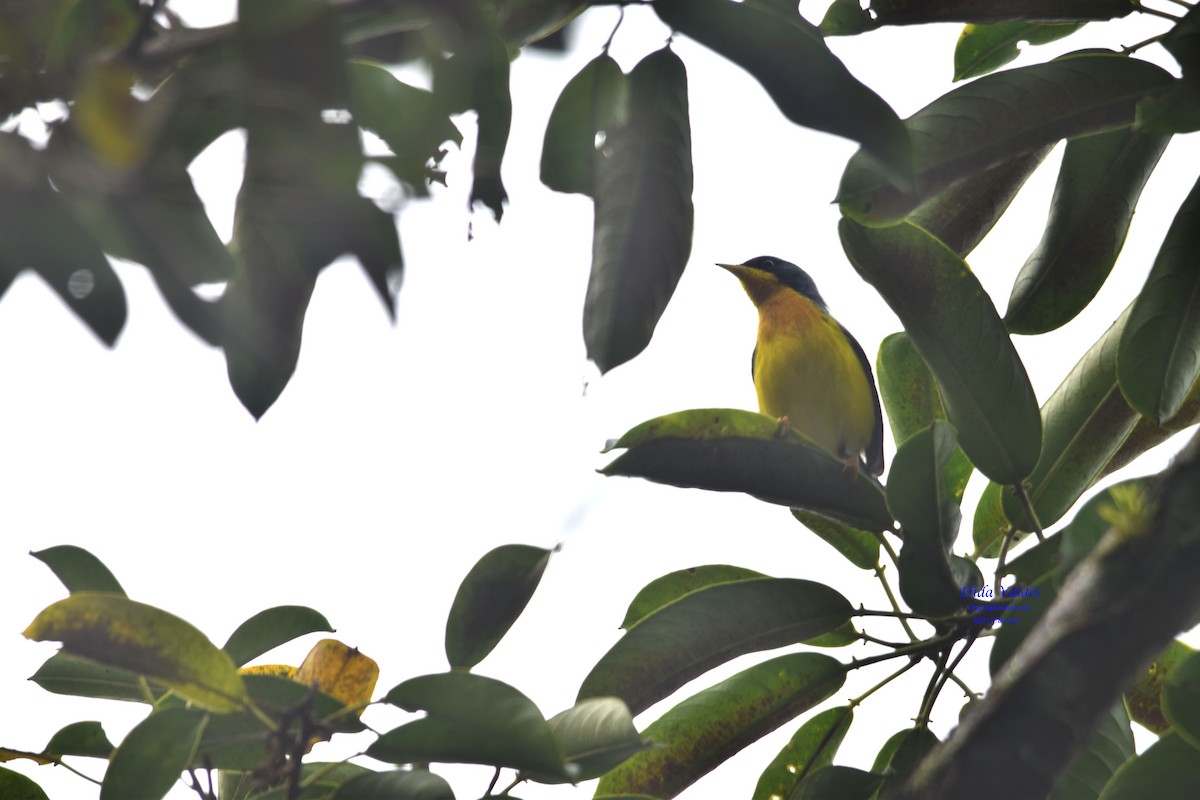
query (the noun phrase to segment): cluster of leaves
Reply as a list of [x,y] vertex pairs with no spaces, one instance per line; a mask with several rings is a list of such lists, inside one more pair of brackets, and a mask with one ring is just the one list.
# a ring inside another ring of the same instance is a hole
[[[188,622],[165,611],[128,598],[111,572],[88,551],[65,545],[35,553],[66,586],[71,595],[41,611],[25,631],[27,639],[61,642],[62,646],[31,678],[43,688],[61,694],[149,704],[151,712],[115,747],[96,720],[68,724],[39,752],[0,748],[0,762],[24,757],[40,764],[66,765],[66,757],[90,757],[109,761],[100,786],[100,798],[162,798],[184,774],[199,797],[226,800],[345,798],[415,798],[451,800],[456,796],[446,780],[428,769],[429,762],[479,763],[518,772],[503,796],[524,780],[560,783],[593,779],[648,745],[634,729],[630,711],[619,698],[583,691],[575,706],[547,720],[530,700],[511,685],[470,672],[495,647],[528,604],[553,551],[522,545],[505,545],[483,556],[462,582],[447,619],[445,649],[451,671],[407,679],[374,701],[425,715],[378,735],[362,754],[391,765],[409,765],[379,772],[349,761],[317,762],[304,759],[315,743],[336,735],[372,732],[359,718],[370,703],[379,671],[375,661],[331,638],[317,643],[299,667],[275,664],[243,666],[274,648],[306,634],[333,630],[322,615],[306,607],[282,606],[268,609],[243,622],[220,648]],[[0,796],[46,798],[34,780],[0,767]]]

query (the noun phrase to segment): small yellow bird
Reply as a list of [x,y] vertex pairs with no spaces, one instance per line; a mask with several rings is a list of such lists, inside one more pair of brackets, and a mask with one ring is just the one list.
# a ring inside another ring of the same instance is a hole
[[794,264],[771,256],[759,256],[739,265],[717,264],[737,277],[760,313],[757,340],[752,360],[752,371],[760,412],[784,421],[854,468],[860,464],[872,475],[881,475],[884,467],[882,414],[869,360],[858,342],[831,316],[810,275]]

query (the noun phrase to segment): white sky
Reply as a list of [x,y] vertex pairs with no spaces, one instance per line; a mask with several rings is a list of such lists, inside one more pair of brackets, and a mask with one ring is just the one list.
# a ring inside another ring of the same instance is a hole
[[[536,180],[542,130],[557,93],[608,38],[616,10],[589,11],[568,56],[524,55],[513,66],[514,126],[504,170],[511,202],[499,228],[484,211],[474,216],[475,241],[466,242],[467,153],[450,158],[450,188],[404,208],[399,222],[407,269],[394,328],[355,264],[339,264],[323,274],[308,315],[300,366],[281,398],[258,424],[241,408],[227,384],[222,354],[202,344],[173,320],[141,267],[118,265],[132,308],[117,348],[107,351],[36,277],[19,278],[0,304],[0,371],[9,381],[0,428],[3,538],[0,555],[0,597],[8,611],[0,674],[0,745],[37,750],[61,726],[80,719],[100,719],[115,742],[145,714],[144,706],[62,698],[24,681],[55,648],[24,641],[19,630],[64,590],[28,552],[67,542],[86,547],[107,563],[133,597],[180,614],[221,643],[242,620],[268,606],[297,602],[324,612],[344,640],[381,663],[380,692],[411,676],[444,670],[443,622],[459,580],[479,557],[500,543],[563,544],[525,615],[477,672],[511,682],[550,716],[571,704],[581,679],[618,636],[617,626],[637,589],[663,573],[704,563],[731,563],[776,575],[822,580],[869,607],[885,607],[876,583],[798,525],[786,510],[739,496],[688,491],[596,475],[604,441],[657,414],[707,405],[755,408],[748,367],[756,313],[733,278],[710,264],[774,253],[809,269],[835,313],[871,353],[899,325],[884,303],[847,265],[838,243],[832,196],[853,144],[787,124],[752,78],[683,38],[674,45],[689,69],[696,182],[696,229],[691,262],[647,352],[601,379],[585,360],[579,317],[590,258],[591,208],[585,198],[553,194]],[[1017,342],[1042,400],[1135,293],[1200,162],[1195,142],[1176,139],[1151,180],[1114,275],[1089,310],[1056,334]],[[855,73],[905,117],[948,89],[957,25],[889,30],[831,43]],[[1002,311],[1015,274],[1039,237],[1058,162],[1057,154],[1036,174],[1003,222],[969,260]],[[910,724],[929,673],[920,667],[860,707],[838,762],[866,769],[887,737]],[[227,137],[204,154],[192,171],[222,235],[228,235],[240,158],[237,137]],[[798,720],[746,750],[681,797],[743,797],[798,724]],[[1061,45],[1036,49],[1033,61],[1079,47],[1130,45],[1161,28],[1131,20],[1092,26]],[[652,11],[633,8],[611,51],[627,70],[666,38]],[[64,771],[13,762],[56,798],[95,796],[85,783]],[[642,728],[684,695],[766,657],[756,653],[705,677],[637,720]],[[490,769],[450,768],[460,798],[482,794]],[[962,694],[948,686],[934,714],[934,731],[943,736],[954,723]],[[891,665],[852,676],[828,706],[860,693],[890,671]],[[523,798],[590,798],[594,783],[577,788],[520,788]],[[980,646],[960,673],[978,690],[986,685],[986,647]],[[276,651],[268,660],[298,663],[317,635]],[[336,758],[366,746],[370,738],[326,746],[313,757]],[[192,5],[217,21],[235,6],[229,1]],[[1136,475],[1160,468],[1173,445],[1127,472]],[[368,720],[382,731],[401,720],[385,708]],[[982,479],[969,486],[962,542]],[[1153,47],[1143,54],[1173,69],[1165,52]],[[80,768],[99,777],[103,765],[82,758]],[[803,10],[815,22],[826,4],[814,2]]]

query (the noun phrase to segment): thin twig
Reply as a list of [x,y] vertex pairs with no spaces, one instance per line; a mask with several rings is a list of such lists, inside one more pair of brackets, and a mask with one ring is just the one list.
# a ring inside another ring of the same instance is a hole
[[871,695],[917,665],[921,661],[917,660],[913,660],[901,668],[873,686],[861,695],[850,700],[848,704],[851,708],[858,706]]
[[927,727],[929,719],[929,714],[932,708],[933,701],[936,697],[938,684],[946,666],[953,643],[939,652],[937,664],[924,694],[918,715],[915,721],[917,727]]

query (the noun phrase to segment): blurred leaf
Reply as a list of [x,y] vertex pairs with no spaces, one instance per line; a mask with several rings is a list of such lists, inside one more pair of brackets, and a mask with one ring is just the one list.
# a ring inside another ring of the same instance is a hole
[[137,673],[108,666],[59,651],[44,662],[30,679],[47,691],[58,694],[135,702],[152,703],[166,691],[161,687],[144,686]]
[[861,6],[860,0],[834,0],[827,10],[819,26],[820,33],[824,36],[854,35],[876,29],[878,25],[872,17],[869,11]]
[[109,759],[115,748],[108,738],[99,722],[85,721],[70,724],[57,731],[43,749],[44,753],[59,757],[66,755],[81,756]]
[[819,713],[803,724],[762,773],[755,788],[752,800],[770,800],[790,797],[796,786],[813,772],[829,765],[836,754],[853,720],[853,708],[849,706],[839,706]]
[[957,431],[962,449],[980,471],[995,481],[1014,484],[1027,476],[1036,464],[1041,444],[1041,424],[1036,399],[1023,365],[990,300],[964,262],[937,240],[908,223],[878,230],[864,227],[844,218],[838,223],[843,247],[857,272],[877,289],[899,317],[916,348],[936,378],[949,421]]
[[125,47],[138,29],[139,18],[132,6],[119,0],[65,0],[51,5],[57,9],[56,19],[44,52],[44,65],[47,69],[55,71],[70,67],[81,67],[84,62],[108,52],[115,52]]
[[1118,700],[1102,718],[1072,763],[1056,782],[1048,800],[1093,800],[1099,796],[1105,785],[1121,765],[1135,754],[1134,738],[1124,703]]
[[769,577],[758,572],[740,567],[722,565],[703,565],[673,572],[654,580],[641,589],[631,603],[620,627],[625,631],[646,617],[687,594],[716,584]]
[[544,136],[539,177],[547,187],[560,192],[577,192],[590,196],[594,195],[596,163],[600,156],[597,147],[597,136],[620,127],[627,112],[629,83],[617,63],[605,52],[590,62],[564,87],[550,115]]
[[427,770],[411,769],[364,774],[340,784],[332,795],[332,800],[455,800],[455,796],[448,782],[442,777]]
[[904,121],[913,141],[917,194],[895,187],[863,154],[857,154],[849,161],[836,196],[844,215],[868,226],[893,224],[949,186],[983,170],[1066,138],[1131,125],[1137,101],[1169,84],[1170,74],[1147,62],[1114,54],[1073,54],[1049,62],[988,75],[948,92]]
[[887,102],[853,76],[827,46],[819,30],[801,16],[795,6],[760,0],[735,3],[724,0],[655,0],[654,10],[666,24],[747,70],[763,86],[785,117],[797,124],[859,141],[875,167],[900,183],[911,181],[912,147],[902,124]]
[[[575,765],[578,771],[572,773],[571,783],[598,778],[636,753],[653,746],[638,734],[629,710],[621,700],[611,697],[586,698],[547,721],[567,762]],[[557,783],[563,780],[559,778],[545,782]]]
[[1037,248],[1025,263],[1015,281],[1004,320],[1010,331],[1030,335],[1055,329],[1074,318],[1093,299],[1109,275],[1122,248],[1140,193],[1170,139],[1127,128],[1070,140],[1066,147],[1045,231]]
[[602,474],[644,478],[669,485],[746,493],[764,501],[812,511],[864,530],[884,530],[893,527],[880,485],[865,473],[847,473],[844,463],[790,427],[781,431],[777,421],[761,414],[733,409],[695,409],[655,418],[633,428],[605,450],[627,447],[627,451],[601,470]]
[[884,776],[849,767],[833,765],[825,767],[807,778],[800,786],[798,794],[793,795],[800,800],[822,800],[835,797],[844,800],[870,800],[883,781]]
[[230,657],[236,666],[241,666],[278,646],[309,633],[318,632],[332,632],[333,628],[324,616],[310,608],[302,606],[277,606],[262,611],[243,622],[231,635],[222,648]]
[[938,739],[927,727],[915,727],[901,731],[889,738],[877,756],[870,772],[885,777],[878,794],[883,795],[892,788],[903,784],[929,752],[940,743]]
[[647,346],[685,268],[691,248],[693,223],[691,138],[685,65],[666,47],[642,59],[629,76],[629,109],[624,121],[607,131],[604,148],[595,171],[595,210],[592,265],[584,304],[583,327],[588,356],[604,373],[636,356]]
[[1200,746],[1200,683],[1200,658],[1193,654],[1188,656],[1170,670],[1162,684],[1161,705],[1163,714],[1174,730],[1194,747]]
[[569,779],[564,761],[550,728],[535,705],[516,689],[498,681],[469,673],[452,672],[418,677],[405,681],[388,692],[384,701],[408,711],[426,711],[425,717],[382,734],[366,751],[368,756],[391,763],[440,762],[478,763]]
[[763,578],[711,585],[689,593],[633,625],[596,664],[581,685],[577,699],[610,695],[623,699],[635,716],[699,675],[742,654],[789,645],[831,631],[850,619],[854,610],[841,594],[822,584],[796,579]]
[[630,793],[670,799],[735,753],[832,695],[844,684],[845,666],[822,654],[794,653],[764,661],[680,702],[643,731],[644,737],[667,746],[638,754],[602,777],[594,797],[615,797]]
[[23,634],[34,641],[59,641],[68,653],[147,676],[169,687],[188,700],[202,707],[223,711],[236,709],[246,701],[245,687],[229,656],[217,648],[198,630],[189,623],[160,609],[130,600],[120,595],[90,592],[78,592],[43,609]]
[[954,80],[958,81],[986,74],[1016,59],[1020,53],[1023,44],[1036,45],[1045,44],[1068,36],[1083,26],[1084,22],[1051,23],[1037,22],[1013,21],[988,24],[967,24],[959,36],[954,55]]
[[971,601],[984,608],[975,615],[991,618],[998,617],[1003,620],[995,636],[989,659],[989,672],[994,678],[1024,640],[1037,625],[1045,612],[1057,597],[1059,587],[1056,573],[1051,573],[1029,583],[1004,592],[1015,591],[1011,596],[975,598]]
[[[1019,584],[1028,584],[1040,577],[1057,569],[1060,561],[1060,552],[1063,536],[1050,536],[1045,542],[1036,544],[1006,564],[1006,574],[1013,575]],[[990,484],[988,488],[993,488],[995,484]]]
[[125,595],[124,591],[115,577],[101,561],[88,551],[74,545],[61,545],[30,553],[36,558],[46,564],[70,592],[82,591],[107,592]]
[[47,795],[36,782],[22,774],[0,766],[0,797],[24,800],[49,800]]
[[1052,150],[1054,145],[1048,145],[1007,161],[1002,162],[955,183],[915,208],[907,217],[908,221],[928,232],[964,259],[979,243],[997,222],[1028,178]]
[[451,668],[473,668],[492,651],[523,611],[537,587],[553,551],[526,545],[504,545],[489,552],[476,563],[461,583],[450,610],[446,626],[445,649]]
[[807,528],[834,548],[855,566],[861,569],[874,570],[879,562],[880,541],[875,534],[857,529],[815,513],[797,508],[791,509],[793,516]]
[[[223,770],[218,772],[218,797],[222,800],[329,800],[341,786],[360,777],[373,775],[378,773],[352,763],[327,763],[307,761],[300,766],[302,790],[297,798],[288,798],[289,787],[286,783],[266,791],[253,790],[254,781],[252,773]],[[447,798],[434,795],[427,800],[453,800],[452,796]]]
[[1018,19],[1053,21],[1074,20],[1099,20],[1127,16],[1136,7],[1127,0],[1011,0],[999,3],[994,0],[960,0],[914,3],[909,0],[871,0],[871,9],[880,25],[907,25],[944,22],[992,23]]
[[134,797],[155,800],[166,795],[190,763],[208,719],[208,715],[198,710],[187,708],[166,708],[154,712],[130,731],[113,755],[100,790],[100,800],[127,800]]
[[1145,668],[1139,673],[1136,682],[1124,692],[1125,704],[1132,720],[1156,734],[1160,735],[1171,729],[1171,723],[1167,719],[1162,708],[1163,685],[1177,666],[1198,651],[1176,638]]
[[1096,546],[1113,525],[1114,512],[1134,510],[1131,506],[1146,508],[1149,487],[1145,479],[1137,478],[1124,481],[1107,487],[1091,498],[1078,510],[1071,522],[1056,538],[1063,540],[1059,552],[1059,574],[1066,577]]
[[1194,787],[1200,785],[1200,752],[1175,732],[1168,732],[1142,753],[1128,760],[1116,771],[1099,796],[1099,800],[1145,800],[1150,797],[1162,800],[1184,800],[1194,795]]
[[1150,449],[1166,441],[1180,432],[1200,422],[1200,377],[1189,390],[1178,412],[1163,424],[1140,416],[1133,429],[1102,471],[1103,477],[1125,466]]
[[1200,372],[1200,271],[1195,269],[1195,254],[1200,247],[1200,182],[1197,182],[1181,206],[1169,230],[1144,286],[1134,302],[1120,345],[1117,369],[1121,388],[1129,402],[1142,415],[1161,422],[1175,415]]

